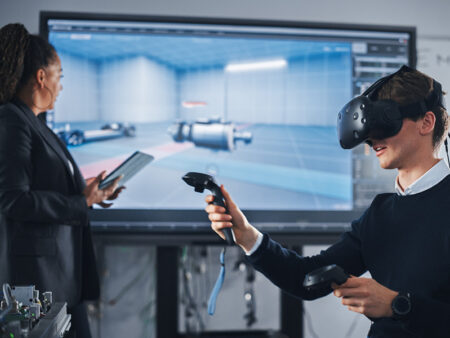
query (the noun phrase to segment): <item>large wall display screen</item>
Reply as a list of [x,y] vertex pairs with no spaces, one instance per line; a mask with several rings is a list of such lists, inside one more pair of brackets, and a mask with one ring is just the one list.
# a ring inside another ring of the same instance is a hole
[[378,171],[376,159],[364,145],[352,151],[340,149],[336,134],[337,113],[344,104],[378,78],[394,71],[403,64],[413,64],[415,54],[414,29],[378,28],[228,20],[105,16],[43,12],[41,16],[41,32],[55,47],[61,59],[64,76],[62,80],[63,89],[52,112],[47,112],[47,122],[64,141],[86,177],[94,176],[104,169],[111,170],[136,150],[153,155],[156,159],[129,182],[126,190],[114,204],[113,209],[127,211],[138,210],[198,210],[204,207],[204,195],[197,194],[180,179],[186,172],[193,171],[211,174],[229,190],[242,209],[250,210],[283,211],[351,211],[364,208],[377,191],[385,189],[388,178]]

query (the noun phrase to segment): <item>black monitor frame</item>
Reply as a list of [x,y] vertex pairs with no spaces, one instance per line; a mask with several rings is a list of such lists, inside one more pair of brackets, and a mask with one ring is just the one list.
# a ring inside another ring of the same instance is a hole
[[[389,26],[331,23],[264,20],[170,16],[150,16],[95,13],[67,12],[40,11],[39,35],[47,40],[49,32],[47,24],[49,19],[91,20],[102,21],[124,21],[162,23],[185,23],[250,26],[259,26],[293,28],[345,30],[404,33],[410,34],[408,56],[410,66],[415,67],[417,59],[416,54],[416,28],[409,26]],[[139,233],[203,233],[208,227],[208,219],[206,213],[202,210],[153,210],[117,209],[107,210],[93,209],[91,213],[91,220],[96,230],[102,232]],[[243,210],[250,222],[256,223],[262,226],[267,225],[270,232],[291,233],[304,233],[311,230],[311,225],[324,232],[339,232],[349,224],[349,222],[359,217],[363,210],[340,211],[313,211],[303,210],[293,211],[273,210]],[[178,226],[181,224],[188,224],[188,226]],[[282,226],[274,226],[278,223]]]

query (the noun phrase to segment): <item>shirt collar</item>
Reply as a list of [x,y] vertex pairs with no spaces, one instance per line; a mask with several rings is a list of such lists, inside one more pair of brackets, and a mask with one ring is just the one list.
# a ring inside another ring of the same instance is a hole
[[449,174],[450,174],[450,170],[445,161],[441,159],[441,160],[437,163],[424,174],[415,181],[403,191],[398,182],[398,176],[396,177],[395,184],[395,192],[399,195],[403,196],[416,194],[424,191],[429,189],[437,184]]

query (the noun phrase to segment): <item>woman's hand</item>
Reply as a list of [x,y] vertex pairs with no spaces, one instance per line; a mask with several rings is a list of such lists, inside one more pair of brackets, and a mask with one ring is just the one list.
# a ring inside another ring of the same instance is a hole
[[[121,186],[115,190],[114,191],[111,196],[110,196],[106,199],[110,201],[117,199],[119,195],[126,187],[125,186]],[[96,203],[99,205],[104,208],[108,208],[114,204],[112,203],[107,203],[103,201],[104,202]]]
[[245,216],[232,199],[229,194],[222,185],[221,188],[229,214],[226,213],[226,209],[223,207],[211,204],[214,200],[214,195],[208,195],[204,200],[209,204],[205,209],[211,222],[211,227],[221,238],[225,239],[225,236],[221,230],[225,228],[232,228],[235,238],[236,243],[248,252],[254,245],[258,236],[258,230],[251,225],[247,220]]
[[118,183],[122,176],[117,177],[112,183],[103,189],[98,188],[99,183],[106,177],[106,171],[102,171],[98,176],[86,179],[86,186],[83,192],[86,199],[87,204],[90,208],[94,204],[98,204],[104,208],[110,207],[113,203],[108,203],[102,202],[105,200],[113,200],[117,198],[120,193],[125,187],[121,187],[117,189]]

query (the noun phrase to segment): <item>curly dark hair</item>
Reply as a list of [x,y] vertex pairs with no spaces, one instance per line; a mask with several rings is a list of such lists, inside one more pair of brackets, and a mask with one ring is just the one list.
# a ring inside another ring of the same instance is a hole
[[[412,71],[402,72],[396,75],[383,85],[379,90],[377,94],[377,99],[384,100],[392,100],[401,105],[411,104],[425,98],[433,89],[433,79],[425,74],[415,70]],[[446,137],[449,123],[449,118],[446,110],[439,106],[437,106],[431,110],[434,114],[436,119],[432,139],[433,146],[436,150],[438,148]],[[425,112],[424,115],[409,119],[416,121],[425,115]]]
[[27,83],[32,76],[40,69],[46,67],[56,60],[56,51],[53,46],[44,39],[38,36],[29,34],[24,25],[17,23],[4,26],[0,29],[0,104],[4,104],[12,99],[20,88]]

